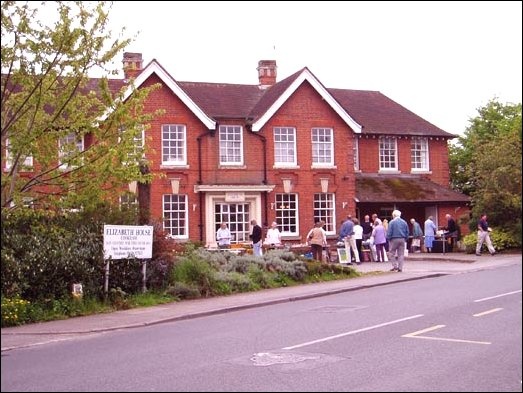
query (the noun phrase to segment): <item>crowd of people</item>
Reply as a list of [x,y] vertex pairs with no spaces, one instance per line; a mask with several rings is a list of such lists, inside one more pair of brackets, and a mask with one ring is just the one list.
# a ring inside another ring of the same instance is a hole
[[[391,271],[401,272],[403,268],[405,252],[409,250],[414,253],[425,252],[429,253],[433,252],[435,239],[440,237],[446,245],[449,252],[454,250],[460,235],[459,227],[451,214],[446,214],[446,225],[439,232],[431,214],[427,217],[422,226],[413,218],[409,219],[410,225],[401,217],[401,211],[394,209],[390,223],[385,217],[382,221],[377,214],[365,215],[361,224],[357,218],[353,218],[349,215],[341,224],[339,229],[338,248],[343,248],[346,258],[345,262],[349,264],[359,264],[368,258],[364,253],[364,245],[371,253],[371,260],[378,262],[385,262],[390,261],[392,265]],[[249,236],[253,246],[253,256],[263,256],[263,246],[270,248],[277,248],[282,246],[282,238],[277,222],[273,222],[266,232],[265,240],[263,240],[263,230],[254,219],[250,221],[251,229]],[[319,261],[325,260],[323,251],[328,245],[324,221],[318,220],[307,235],[307,243],[311,247],[312,258]],[[480,256],[483,243],[487,246],[488,250],[491,255],[497,254],[489,236],[491,230],[487,223],[487,214],[482,214],[477,226],[478,232],[476,250],[476,255]],[[231,233],[226,222],[222,222],[216,234],[216,240],[220,249],[230,248],[231,240]]]

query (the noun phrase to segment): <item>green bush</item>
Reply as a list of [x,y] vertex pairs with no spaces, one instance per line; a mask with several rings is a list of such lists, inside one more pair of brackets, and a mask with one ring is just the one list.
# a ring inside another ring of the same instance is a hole
[[[494,229],[490,233],[490,238],[494,247],[497,252],[510,249],[521,249],[521,239],[514,238],[513,234],[497,228],[491,228]],[[477,232],[466,235],[462,240],[465,247],[466,253],[475,253],[476,249],[477,241]],[[482,247],[482,250],[488,250],[485,242]]]
[[198,287],[193,284],[189,284],[182,282],[176,282],[171,286],[166,289],[166,294],[176,298],[183,299],[191,299],[200,298],[201,294]]

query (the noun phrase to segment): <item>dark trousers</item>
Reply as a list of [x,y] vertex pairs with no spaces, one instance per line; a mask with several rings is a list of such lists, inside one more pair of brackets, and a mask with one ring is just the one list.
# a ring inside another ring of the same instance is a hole
[[322,245],[312,244],[311,245],[311,250],[313,255],[313,259],[320,261],[322,261],[322,255],[323,247]]
[[363,257],[362,246],[363,239],[356,239],[356,244],[359,256],[360,263],[361,262],[363,261]]

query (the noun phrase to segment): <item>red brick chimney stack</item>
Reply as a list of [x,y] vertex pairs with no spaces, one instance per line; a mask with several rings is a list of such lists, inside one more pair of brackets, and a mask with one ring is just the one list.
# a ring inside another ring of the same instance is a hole
[[127,79],[134,78],[143,70],[143,65],[142,54],[140,53],[125,52],[123,55],[123,62],[124,78]]
[[257,67],[259,80],[259,87],[263,89],[271,86],[276,83],[277,70],[276,61],[274,60],[260,60]]

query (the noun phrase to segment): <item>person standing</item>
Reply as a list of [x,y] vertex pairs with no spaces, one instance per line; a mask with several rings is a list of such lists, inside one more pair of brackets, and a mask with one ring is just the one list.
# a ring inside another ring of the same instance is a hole
[[375,222],[374,227],[372,234],[372,238],[374,239],[374,244],[376,248],[376,262],[385,262],[385,251],[386,235],[386,231],[381,221],[378,218]]
[[266,236],[265,243],[272,247],[278,246],[281,245],[281,234],[277,226],[277,222],[272,222],[271,226],[267,231]]
[[[401,211],[395,209],[392,213],[393,219],[388,223],[387,238],[389,241],[389,258],[392,263],[392,271],[402,272],[403,268],[405,247],[409,237],[409,228],[407,222],[401,218]],[[397,261],[395,257],[397,253]]]
[[372,234],[373,226],[372,222],[370,221],[370,217],[369,215],[365,215],[364,218],[364,220],[361,225],[363,229],[363,241],[365,241],[369,240]]
[[410,219],[410,220],[412,227],[412,235],[413,237],[411,245],[411,251],[417,253],[419,253],[421,249],[421,240],[423,236],[423,233],[420,224],[413,218]]
[[347,218],[341,225],[340,230],[339,240],[344,242],[346,253],[350,264],[352,262],[351,253],[351,248],[354,255],[355,262],[358,264],[360,263],[360,259],[356,244],[356,241],[354,237],[354,223],[351,218]]
[[230,248],[231,240],[231,234],[226,222],[222,222],[220,227],[217,232],[216,236],[218,243],[218,247],[221,249],[228,249]]
[[478,222],[478,232],[476,250],[476,255],[481,257],[481,251],[483,243],[486,243],[488,250],[491,255],[495,255],[496,251],[491,241],[489,234],[491,230],[488,225],[487,218],[487,214],[483,213],[480,218]]
[[254,256],[262,256],[262,228],[258,225],[256,220],[254,219],[252,220],[251,221],[252,231],[250,235],[249,235],[253,243],[253,252]]
[[444,229],[447,231],[446,236],[449,240],[448,239],[449,248],[449,252],[452,252],[456,243],[458,235],[458,227],[455,221],[451,215],[446,213],[447,225]]
[[363,259],[362,251],[363,235],[363,227],[359,224],[359,220],[357,218],[353,218],[354,228],[354,237],[359,257],[359,259],[362,263]]
[[326,234],[325,230],[323,229],[324,223],[322,220],[316,222],[314,227],[311,229],[307,235],[307,238],[311,246],[312,255],[314,259],[318,261],[322,261],[323,247],[327,245],[327,241]]
[[429,216],[425,222],[424,223],[424,234],[425,238],[424,241],[425,247],[428,253],[432,252],[433,243],[434,241],[437,228],[434,222],[433,221],[433,216]]

